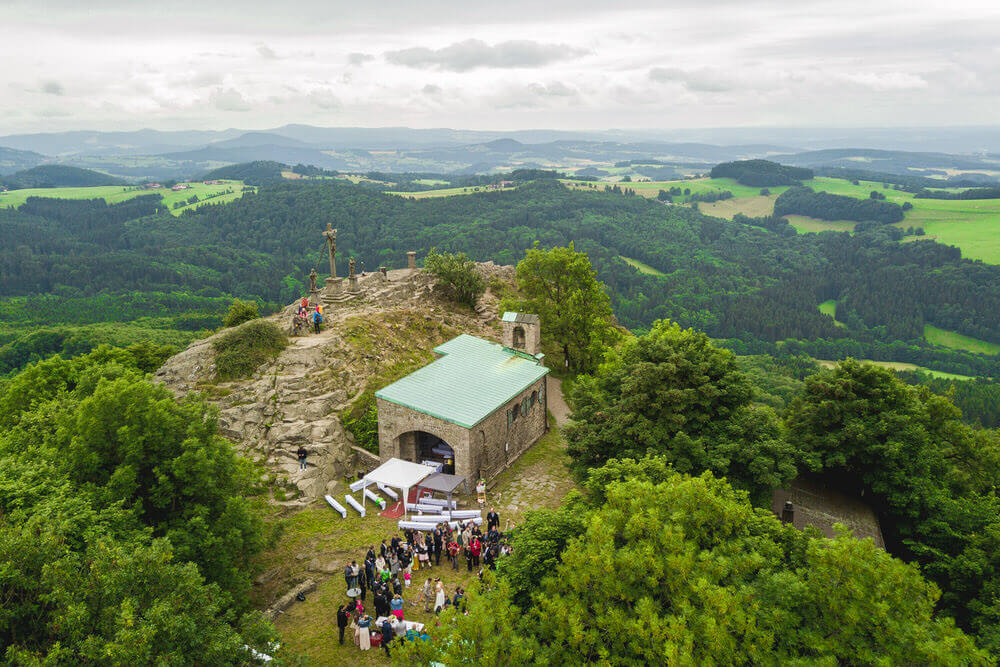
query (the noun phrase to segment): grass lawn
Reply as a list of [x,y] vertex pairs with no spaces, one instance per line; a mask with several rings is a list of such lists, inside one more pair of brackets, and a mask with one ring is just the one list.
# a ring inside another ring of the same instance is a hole
[[752,217],[764,217],[772,215],[774,210],[774,202],[778,195],[761,196],[757,195],[750,197],[741,197],[709,203],[699,203],[699,210],[704,214],[731,220],[738,213]]
[[842,327],[847,326],[836,320],[836,300],[830,299],[818,305],[818,308],[820,312],[831,317],[836,325]]
[[800,233],[809,233],[813,232],[817,233],[825,231],[848,232],[853,232],[856,222],[847,220],[829,221],[798,215],[787,215],[784,216],[795,229]]
[[[189,183],[190,188],[178,191],[166,189],[146,190],[130,186],[106,186],[55,188],[37,188],[16,190],[0,193],[0,208],[20,207],[30,196],[63,199],[103,199],[110,204],[118,203],[139,196],[157,193],[173,215],[180,215],[183,211],[197,208],[203,205],[226,203],[241,197],[245,187],[242,181],[225,181],[218,185],[209,185],[199,182]],[[196,194],[200,201],[174,209],[174,204],[185,201]],[[231,189],[233,193],[221,194]]]
[[631,258],[623,256],[618,257],[642,273],[650,275],[665,276],[666,274],[646,264]]
[[[970,376],[933,370],[910,363],[900,362],[877,361],[864,359],[857,360],[864,363],[869,363],[880,367],[898,371],[913,371],[918,370],[937,378],[959,380],[959,381],[975,379]],[[838,361],[816,359],[816,361],[822,368],[832,368],[837,365]]]
[[437,179],[417,179],[412,182],[419,184],[431,186],[445,185],[449,185],[451,183],[449,181]]
[[1000,354],[1000,344],[980,340],[954,332],[938,328],[932,325],[924,324],[924,339],[931,343],[954,349],[966,350],[971,352],[992,355]]
[[906,213],[904,221],[895,225],[899,227],[922,227],[927,235],[932,236],[940,243],[960,247],[963,257],[994,264],[1000,264],[1000,200],[950,200],[912,199],[914,208]]

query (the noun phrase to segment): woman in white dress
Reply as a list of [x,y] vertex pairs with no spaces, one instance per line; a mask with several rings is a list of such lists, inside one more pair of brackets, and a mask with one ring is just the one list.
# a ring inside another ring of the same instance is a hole
[[443,582],[438,578],[436,586],[436,594],[434,608],[435,613],[444,608],[445,599],[445,595]]
[[366,651],[371,648],[370,635],[370,626],[372,622],[371,618],[365,614],[358,622],[359,628],[359,650]]

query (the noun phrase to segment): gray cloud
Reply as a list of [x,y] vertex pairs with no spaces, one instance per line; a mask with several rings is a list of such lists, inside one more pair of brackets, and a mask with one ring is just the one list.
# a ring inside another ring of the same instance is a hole
[[738,83],[728,75],[716,70],[710,70],[705,68],[689,71],[676,68],[669,68],[657,67],[649,70],[648,75],[651,80],[661,83],[679,83],[689,90],[695,92],[719,93],[734,90],[739,87]]
[[442,93],[442,89],[440,86],[433,84],[426,84],[422,89],[422,91],[425,95],[432,96],[440,95]]
[[577,91],[563,83],[558,81],[548,84],[544,84],[534,83],[529,85],[528,89],[536,95],[544,97],[571,97],[577,95]]
[[58,81],[52,80],[46,80],[48,81],[43,81],[40,88],[42,92],[46,94],[60,96],[64,94],[64,88]]
[[515,40],[502,42],[492,46],[480,40],[470,39],[439,49],[417,47],[387,52],[383,55],[389,63],[401,66],[424,69],[434,68],[448,71],[463,72],[479,68],[531,68],[582,55],[587,51],[562,44],[548,44],[527,40]]
[[225,111],[232,111],[243,112],[250,111],[252,107],[242,94],[238,90],[231,88],[225,89],[221,87],[212,92],[209,99],[214,106],[220,110]]
[[341,104],[339,99],[333,93],[330,89],[318,89],[311,92],[307,97],[310,102],[319,108],[328,110],[340,108]]
[[367,62],[374,60],[374,56],[370,54],[358,52],[353,52],[348,54],[347,59],[348,64],[355,66],[360,66]]
[[274,50],[265,44],[261,44],[257,46],[257,52],[262,58],[270,60],[274,60],[278,59],[278,55]]

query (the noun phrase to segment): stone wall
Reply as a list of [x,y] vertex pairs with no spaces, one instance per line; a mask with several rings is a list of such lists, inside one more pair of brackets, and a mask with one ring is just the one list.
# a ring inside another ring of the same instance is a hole
[[[469,466],[473,475],[467,479],[474,480],[481,474],[488,480],[494,477],[505,469],[544,434],[547,425],[544,395],[546,378],[543,377],[477,425],[472,431],[473,451],[475,455]],[[523,404],[526,399],[531,399],[533,394],[536,398],[526,415],[520,413],[508,429],[508,411]]]
[[380,457],[383,462],[394,457],[414,462],[416,453],[414,431],[423,431],[439,437],[450,445],[455,453],[456,475],[469,476],[467,467],[463,470],[462,462],[469,461],[470,431],[460,426],[397,404],[378,398],[377,405],[379,420],[379,447]]

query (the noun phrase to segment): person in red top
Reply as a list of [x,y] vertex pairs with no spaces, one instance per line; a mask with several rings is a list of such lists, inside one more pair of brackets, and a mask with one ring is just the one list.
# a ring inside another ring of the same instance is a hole
[[457,558],[461,548],[457,542],[453,539],[448,542],[447,549],[448,555],[454,569],[458,571],[459,567]]
[[478,536],[474,536],[470,546],[472,557],[474,567],[479,567],[479,558],[481,553],[482,547],[481,541]]

